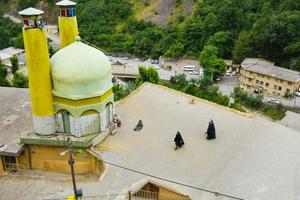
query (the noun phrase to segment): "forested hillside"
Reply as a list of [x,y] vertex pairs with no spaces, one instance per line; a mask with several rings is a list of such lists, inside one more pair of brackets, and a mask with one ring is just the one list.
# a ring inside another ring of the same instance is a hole
[[[159,15],[163,12],[154,6],[162,1],[154,0],[78,0],[77,15],[81,36],[86,40],[110,52],[121,52],[133,54],[140,57],[158,57],[162,55],[169,57],[178,57],[185,56],[198,58],[203,49],[216,49],[218,56],[227,59],[233,59],[235,63],[240,63],[245,57],[260,57],[268,59],[283,67],[295,69],[300,71],[300,1],[290,0],[203,0],[196,1],[184,0],[174,0],[175,4],[168,5],[169,16],[163,19],[167,20],[162,27],[147,20],[152,20],[146,12]],[[23,4],[39,3],[37,0],[22,0]],[[185,12],[188,7],[189,12]]]

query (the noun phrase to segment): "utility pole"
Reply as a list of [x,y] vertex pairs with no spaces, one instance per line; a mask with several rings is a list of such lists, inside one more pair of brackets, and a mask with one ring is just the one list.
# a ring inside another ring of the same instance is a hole
[[297,97],[294,93],[294,112],[296,112],[296,103]]
[[69,156],[69,163],[71,170],[72,179],[73,187],[74,192],[75,200],[78,200],[78,198],[76,184],[74,170],[74,166],[75,162],[72,156],[72,147],[71,143],[70,138],[66,139],[68,140],[68,144]]

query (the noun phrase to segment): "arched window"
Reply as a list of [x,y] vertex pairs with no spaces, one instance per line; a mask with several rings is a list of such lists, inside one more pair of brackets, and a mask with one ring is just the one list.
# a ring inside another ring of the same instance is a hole
[[107,122],[106,126],[107,126],[112,123],[113,113],[113,104],[112,103],[108,103],[106,106],[106,122]]
[[61,113],[62,114],[63,126],[64,133],[71,133],[70,120],[70,113],[68,111],[64,110],[62,110]]
[[99,113],[95,110],[88,110],[84,112],[83,112],[80,117],[80,121],[78,122],[77,120],[77,123],[80,123],[76,126],[80,129],[80,135],[85,135],[89,134],[98,133],[100,132],[100,118]]

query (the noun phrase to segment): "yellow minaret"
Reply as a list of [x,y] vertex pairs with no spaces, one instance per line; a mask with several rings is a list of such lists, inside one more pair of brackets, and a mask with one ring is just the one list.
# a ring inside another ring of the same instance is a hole
[[33,8],[28,8],[19,12],[19,13],[23,18],[23,35],[26,57],[26,63],[28,68],[28,72],[29,86],[31,96],[33,120],[34,130],[37,134],[46,135],[56,132],[56,127],[54,115],[53,99],[52,94],[52,87],[50,75],[50,63],[47,39],[44,30],[42,29],[44,25],[42,17],[43,11]]
[[77,3],[67,0],[63,0],[55,4],[59,7],[59,16],[58,20],[59,26],[60,46],[60,48],[63,48],[68,45],[74,42],[77,35],[78,36],[79,35],[78,28],[77,24],[76,11],[74,7]]

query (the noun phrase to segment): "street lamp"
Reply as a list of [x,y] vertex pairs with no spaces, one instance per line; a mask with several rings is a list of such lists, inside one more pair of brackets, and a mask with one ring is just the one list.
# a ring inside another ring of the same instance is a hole
[[294,112],[296,112],[296,104],[297,96],[298,95],[294,94]]
[[72,146],[70,138],[67,138],[68,148],[68,149],[60,153],[61,156],[63,156],[67,153],[69,153],[69,160],[68,162],[70,166],[72,178],[73,188],[74,192],[75,200],[78,200],[78,196],[77,192],[75,176],[74,171],[74,166],[75,162],[73,158],[72,151]]

